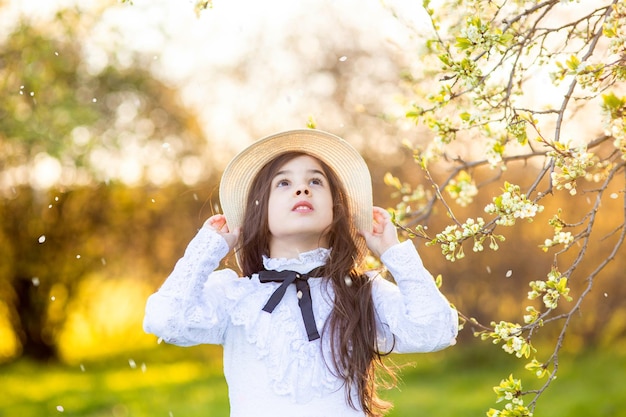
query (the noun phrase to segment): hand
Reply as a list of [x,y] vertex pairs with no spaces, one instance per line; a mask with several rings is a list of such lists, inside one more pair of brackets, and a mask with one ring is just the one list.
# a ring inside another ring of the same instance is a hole
[[399,243],[397,231],[395,226],[391,221],[391,215],[385,210],[379,207],[374,207],[373,212],[373,228],[372,232],[366,231],[365,230],[359,231],[364,238],[369,249],[379,258],[389,248]]
[[239,238],[240,231],[239,227],[231,232],[227,224],[225,216],[222,214],[218,214],[212,216],[205,221],[204,227],[208,227],[212,229],[217,233],[223,237],[226,241],[231,251],[235,246]]

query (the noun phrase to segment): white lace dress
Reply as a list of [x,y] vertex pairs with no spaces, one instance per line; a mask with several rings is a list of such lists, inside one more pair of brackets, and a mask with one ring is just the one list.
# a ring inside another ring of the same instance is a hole
[[[363,412],[348,407],[343,385],[330,368],[329,342],[322,332],[324,324],[330,313],[333,299],[332,289],[320,279],[309,279],[315,321],[322,337],[313,341],[308,340],[297,298],[295,285],[290,285],[282,300],[271,314],[261,310],[280,283],[260,283],[256,274],[249,278],[241,278],[231,269],[215,270],[229,251],[224,239],[209,228],[202,228],[192,240],[171,274],[159,290],[148,298],[143,329],[169,343],[181,346],[201,344],[222,344],[224,349],[224,371],[229,390],[231,417],[309,417],[364,416]],[[390,350],[395,337],[394,351],[402,353],[435,351],[453,344],[457,333],[458,315],[437,288],[432,277],[424,267],[412,243],[408,241],[391,247],[382,255],[381,260],[395,279],[397,285],[371,273],[380,349],[385,351]],[[330,251],[321,248],[301,254],[298,259],[264,259],[265,269],[290,270],[305,273],[325,263]]]

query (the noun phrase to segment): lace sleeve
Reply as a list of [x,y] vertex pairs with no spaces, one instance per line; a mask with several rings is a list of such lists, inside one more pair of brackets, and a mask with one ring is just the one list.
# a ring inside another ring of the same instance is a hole
[[412,242],[406,241],[389,249],[381,256],[381,260],[392,275],[397,285],[390,282],[379,276],[375,277],[373,283],[373,298],[377,314],[379,338],[379,349],[387,351],[391,349],[400,353],[436,351],[454,344],[458,329],[458,315],[437,287],[431,275],[425,268]]
[[[172,272],[158,291],[150,296],[147,301],[143,326],[147,333],[155,334],[166,342],[182,346],[188,346],[203,343],[221,343],[227,322],[226,318],[225,306],[220,304],[226,298],[219,295],[220,290],[237,276],[234,271],[225,269],[213,273],[221,260],[229,251],[226,241],[216,233],[208,228],[202,228],[191,241],[185,251],[184,255],[176,264]],[[204,287],[208,279],[218,285],[212,285],[215,294],[207,294]]]

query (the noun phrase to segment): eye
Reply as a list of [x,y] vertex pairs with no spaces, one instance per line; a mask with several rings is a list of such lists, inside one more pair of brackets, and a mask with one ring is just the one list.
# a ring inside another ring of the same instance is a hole
[[310,180],[310,185],[324,186],[324,183],[322,179],[322,178],[315,177]]
[[291,183],[286,179],[281,179],[276,182],[276,186],[277,188],[282,187],[288,186]]

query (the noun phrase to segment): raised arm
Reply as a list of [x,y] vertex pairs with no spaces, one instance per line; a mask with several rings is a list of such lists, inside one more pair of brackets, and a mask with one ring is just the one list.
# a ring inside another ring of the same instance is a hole
[[454,344],[458,331],[458,314],[439,290],[432,276],[425,268],[412,242],[408,241],[390,247],[381,257],[381,260],[392,275],[397,284],[389,282],[380,276],[375,277],[373,283],[373,297],[376,309],[379,335],[379,350],[384,351],[393,350],[400,353],[436,351]]
[[[187,346],[203,343],[221,343],[225,327],[227,323],[225,309],[226,298],[220,292],[229,280],[238,278],[233,270],[222,270],[214,273],[221,260],[229,251],[229,245],[223,236],[213,227],[207,221],[188,245],[183,257],[177,262],[172,272],[158,291],[150,296],[147,302],[143,326],[145,331],[155,335],[172,344]],[[224,280],[224,286],[214,285],[210,294],[204,288],[206,280]]]

